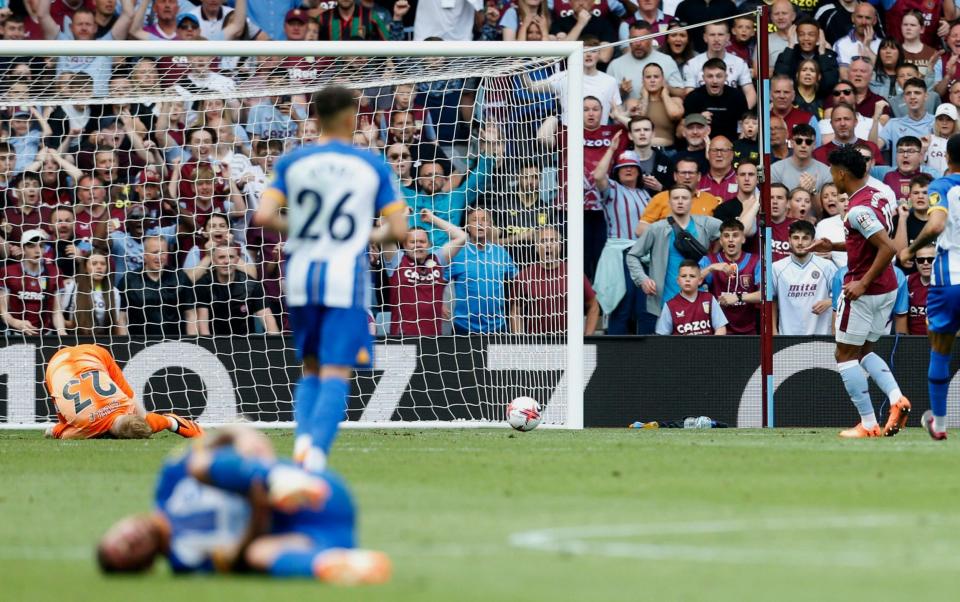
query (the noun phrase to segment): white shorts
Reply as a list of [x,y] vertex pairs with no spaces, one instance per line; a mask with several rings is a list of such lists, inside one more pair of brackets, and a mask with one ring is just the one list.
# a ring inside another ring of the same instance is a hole
[[847,301],[842,294],[839,300],[835,323],[835,337],[837,342],[861,347],[867,341],[873,342],[879,339],[882,335],[889,334],[889,322],[897,296],[897,290],[881,294],[864,295],[851,302]]

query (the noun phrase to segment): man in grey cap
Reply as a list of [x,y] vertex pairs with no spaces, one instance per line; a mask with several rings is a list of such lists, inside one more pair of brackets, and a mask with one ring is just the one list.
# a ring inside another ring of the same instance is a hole
[[707,141],[711,133],[711,126],[707,119],[701,113],[693,113],[686,116],[683,121],[684,127],[682,137],[686,142],[686,147],[679,150],[673,158],[675,162],[681,159],[689,158],[697,162],[700,172],[705,174],[709,168],[706,153]]

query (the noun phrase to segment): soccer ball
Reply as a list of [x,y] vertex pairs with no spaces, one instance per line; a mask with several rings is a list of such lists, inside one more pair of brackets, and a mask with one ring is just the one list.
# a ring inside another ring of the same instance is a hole
[[534,429],[541,423],[540,405],[535,399],[528,397],[518,397],[508,404],[507,409],[507,422],[516,430],[526,432]]

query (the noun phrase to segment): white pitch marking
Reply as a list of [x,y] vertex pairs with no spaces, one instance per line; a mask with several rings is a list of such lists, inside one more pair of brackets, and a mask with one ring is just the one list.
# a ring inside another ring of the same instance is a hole
[[[511,535],[509,545],[538,551],[653,560],[677,560],[742,564],[830,567],[877,568],[891,557],[866,541],[859,542],[858,549],[829,551],[821,549],[814,551],[784,546],[772,540],[770,546],[707,545],[643,542],[642,537],[704,535],[728,533],[769,532],[796,530],[801,531],[873,529],[888,526],[910,527],[923,517],[926,524],[942,527],[960,525],[960,517],[948,515],[931,516],[890,514],[859,516],[823,516],[695,521],[690,522],[583,526],[528,531]],[[956,570],[955,554],[917,557],[913,566],[915,570]],[[626,538],[640,538],[638,542],[618,541]],[[942,542],[930,542],[936,546]]]

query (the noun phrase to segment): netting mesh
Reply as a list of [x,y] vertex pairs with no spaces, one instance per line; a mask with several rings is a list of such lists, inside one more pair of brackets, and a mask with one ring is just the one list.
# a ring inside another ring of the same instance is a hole
[[[299,374],[285,300],[284,238],[250,224],[278,156],[316,139],[319,133],[309,114],[311,93],[334,82],[355,89],[360,105],[354,143],[382,154],[395,172],[414,230],[401,245],[369,249],[374,296],[369,326],[379,337],[372,372],[359,372],[348,416],[360,421],[502,420],[504,404],[518,394],[531,395],[547,406],[545,423],[564,424],[566,397],[558,388],[566,362],[566,251],[564,127],[546,135],[538,130],[545,119],[560,114],[560,94],[565,88],[564,61],[545,58],[271,57],[224,62],[217,57],[20,57],[0,89],[0,115],[9,128],[5,144],[0,142],[0,186],[5,186],[3,309],[8,360],[6,423],[51,421],[56,413],[43,388],[43,362],[64,345],[89,340],[108,347],[140,389],[148,409],[172,410],[213,423],[242,418],[263,422],[291,421],[292,386]],[[555,91],[532,90],[528,83],[550,77]]]

